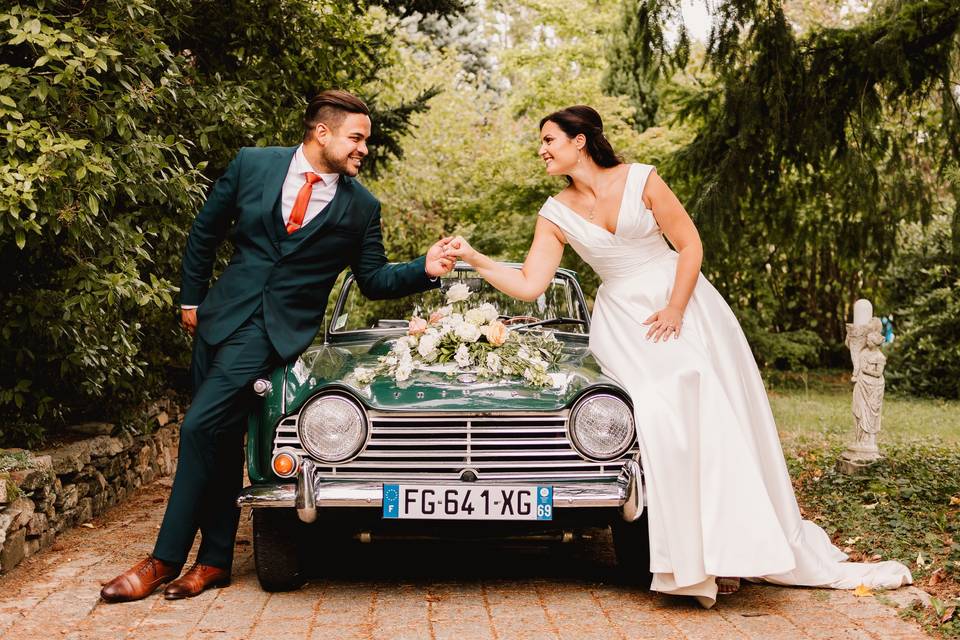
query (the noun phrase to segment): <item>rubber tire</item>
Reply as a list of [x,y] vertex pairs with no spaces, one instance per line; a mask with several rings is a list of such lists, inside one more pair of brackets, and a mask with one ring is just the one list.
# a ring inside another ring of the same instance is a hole
[[302,556],[304,528],[294,509],[284,508],[255,508],[253,512],[253,552],[258,580],[263,590],[269,592],[279,592],[295,590],[303,586],[307,580]]
[[620,520],[614,521],[611,526],[614,547],[617,559],[619,577],[625,583],[649,589],[652,579],[652,574],[650,570],[650,554],[647,512],[645,511],[636,522],[630,523]]

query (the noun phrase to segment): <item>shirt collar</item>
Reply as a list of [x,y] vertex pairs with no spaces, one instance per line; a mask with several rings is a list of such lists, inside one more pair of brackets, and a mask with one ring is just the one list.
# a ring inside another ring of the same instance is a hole
[[[308,172],[316,172],[303,153],[303,146],[301,143],[296,150],[291,167],[294,173],[302,176]],[[324,186],[328,186],[336,183],[340,177],[338,173],[318,173]]]

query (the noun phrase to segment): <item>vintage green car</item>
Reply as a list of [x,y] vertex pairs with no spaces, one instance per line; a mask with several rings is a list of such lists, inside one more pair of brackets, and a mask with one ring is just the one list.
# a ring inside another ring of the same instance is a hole
[[[346,276],[325,334],[297,360],[253,384],[263,404],[250,418],[247,445],[249,484],[238,497],[237,505],[253,507],[253,547],[258,578],[265,591],[290,590],[305,583],[305,552],[336,531],[364,542],[394,537],[529,538],[541,541],[572,541],[587,529],[611,526],[619,567],[636,581],[649,580],[649,560],[642,476],[631,401],[616,381],[604,376],[588,349],[589,311],[574,271],[560,269],[545,293],[532,303],[509,298],[486,284],[469,266],[462,264],[442,280],[442,288],[397,300],[373,301],[364,298],[352,276]],[[468,284],[479,302],[491,302],[513,331],[552,331],[564,348],[550,387],[534,387],[522,379],[485,379],[469,373],[417,369],[403,382],[384,376],[362,385],[351,375],[357,366],[372,366],[406,330],[413,311],[441,307],[445,290],[457,283]]]

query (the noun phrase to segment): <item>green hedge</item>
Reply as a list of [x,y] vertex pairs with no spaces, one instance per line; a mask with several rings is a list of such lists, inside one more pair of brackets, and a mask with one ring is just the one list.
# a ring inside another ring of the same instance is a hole
[[[170,367],[183,366],[190,348],[177,328],[176,289],[183,240],[209,185],[241,145],[296,144],[305,96],[330,86],[361,92],[387,58],[386,13],[371,14],[351,2],[292,0],[231,3],[227,12],[221,3],[180,0],[42,1],[0,9],[0,312],[0,443],[32,444],[41,439],[45,428],[88,415],[114,417],[169,383]],[[385,149],[406,129],[408,116],[422,106],[415,100],[392,111],[380,109],[387,126],[375,129]]]

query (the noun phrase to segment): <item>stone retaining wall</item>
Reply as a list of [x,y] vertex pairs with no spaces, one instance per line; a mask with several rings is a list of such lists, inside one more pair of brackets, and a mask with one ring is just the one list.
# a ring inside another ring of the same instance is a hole
[[70,527],[83,524],[125,499],[132,491],[161,477],[170,475],[175,471],[180,422],[183,413],[174,401],[165,399],[149,405],[146,415],[159,426],[153,433],[142,435],[131,435],[108,423],[88,423],[70,428],[74,432],[91,436],[53,449],[29,452],[32,459],[30,468],[0,473],[0,574],[9,571],[27,557],[52,544],[57,535]]

